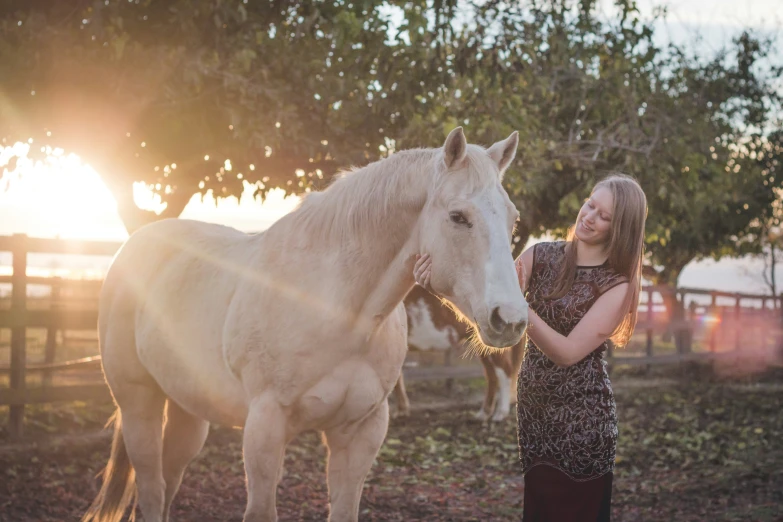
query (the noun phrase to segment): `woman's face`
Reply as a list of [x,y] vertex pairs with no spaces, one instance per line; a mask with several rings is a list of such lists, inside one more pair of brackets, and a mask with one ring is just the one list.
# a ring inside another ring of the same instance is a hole
[[609,241],[612,217],[613,203],[613,197],[611,192],[608,188],[602,187],[594,192],[586,201],[580,210],[577,219],[575,234],[578,239],[586,244],[596,245],[605,244]]

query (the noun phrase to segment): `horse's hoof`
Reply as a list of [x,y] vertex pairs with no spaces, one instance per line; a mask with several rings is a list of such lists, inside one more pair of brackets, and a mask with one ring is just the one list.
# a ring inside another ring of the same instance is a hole
[[491,418],[492,423],[493,422],[501,422],[505,421],[509,414],[501,412],[496,412]]
[[392,415],[392,418],[406,418],[410,416],[410,409],[398,409],[400,410],[396,410]]
[[478,411],[473,414],[473,418],[478,421],[485,422],[488,420],[489,416],[482,408]]

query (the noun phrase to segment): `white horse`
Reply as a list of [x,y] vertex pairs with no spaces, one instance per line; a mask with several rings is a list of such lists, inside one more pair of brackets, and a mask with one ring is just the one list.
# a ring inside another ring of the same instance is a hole
[[511,231],[518,214],[501,185],[502,175],[519,146],[517,133],[487,149],[467,144],[461,127],[451,132],[442,148],[403,151],[345,175],[324,192],[308,196],[300,207],[260,234],[250,235],[222,226],[183,220],[164,220],[138,230],[119,251],[104,281],[99,311],[99,332],[104,374],[117,406],[114,439],[101,490],[83,521],[119,521],[134,493],[145,522],[165,521],[187,464],[202,449],[210,422],[244,427],[243,445],[248,495],[244,521],[277,521],[275,498],[287,443],[304,430],[320,430],[328,450],[327,474],[331,521],[356,521],[364,479],[385,437],[388,424],[388,396],[400,374],[407,347],[405,313],[401,302],[414,283],[412,272],[417,253],[430,252],[434,264],[432,286],[476,324],[484,344],[505,348],[518,342],[527,323],[527,306],[519,287],[511,253]]

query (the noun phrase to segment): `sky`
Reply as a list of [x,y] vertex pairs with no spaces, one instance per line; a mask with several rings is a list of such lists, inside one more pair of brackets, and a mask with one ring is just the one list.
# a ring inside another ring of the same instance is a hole
[[[48,164],[24,164],[12,175],[7,175],[0,179],[0,235],[25,233],[31,236],[113,240],[123,241],[127,235],[116,211],[116,204],[97,172],[82,163],[77,156],[60,154],[50,158]],[[637,0],[643,18],[651,18],[654,5],[667,5],[668,13],[666,20],[655,24],[655,37],[661,45],[670,41],[691,46],[702,52],[713,53],[747,26],[777,34],[783,26],[783,0],[674,0],[662,3],[648,0]],[[284,198],[282,192],[271,192],[265,203],[261,204],[252,197],[253,187],[248,186],[242,197],[216,201],[209,193],[206,197],[194,196],[180,217],[224,224],[246,231],[263,230],[298,204],[298,197]],[[692,263],[684,269],[680,282],[681,286],[731,291],[762,292],[766,289],[761,276],[761,262],[749,259],[725,259],[718,262],[706,261]],[[110,260],[103,258],[62,259],[51,256],[30,256],[30,272],[58,270],[64,274],[71,270],[82,276],[99,277]],[[141,206],[154,206],[149,193],[137,186],[136,201]],[[10,255],[0,252],[0,273],[9,272]],[[611,15],[613,0],[600,0],[600,7],[607,16]],[[778,278],[783,280],[783,270]]]

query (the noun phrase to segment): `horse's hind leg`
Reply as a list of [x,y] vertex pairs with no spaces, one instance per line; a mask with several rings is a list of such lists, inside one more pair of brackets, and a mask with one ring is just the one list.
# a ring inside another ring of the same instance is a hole
[[132,316],[113,309],[111,316],[111,328],[102,328],[101,333],[101,350],[104,373],[121,414],[124,445],[131,465],[135,472],[139,506],[144,522],[162,522],[165,487],[162,471],[162,430],[165,396],[161,389],[139,360],[136,352]]
[[324,432],[329,452],[327,470],[330,504],[329,522],[357,522],[359,507],[364,481],[382,444],[387,432],[389,417],[388,401],[384,400],[371,414],[360,423],[347,429],[343,426]]
[[158,387],[139,384],[125,384],[119,393],[114,389],[115,396],[121,412],[123,436],[126,449],[131,464],[135,470],[138,495],[138,503],[144,522],[162,522],[163,516],[165,486],[162,470],[162,423],[165,397]]
[[166,403],[166,418],[163,437],[162,471],[166,487],[163,514],[164,522],[168,521],[170,508],[174,497],[179,489],[185,469],[189,463],[202,449],[208,433],[209,423],[185,411],[175,402],[169,398]]
[[490,355],[483,355],[479,357],[482,364],[485,378],[487,386],[483,403],[479,410],[474,414],[474,418],[483,422],[488,420],[494,411],[496,404],[496,394],[498,390],[498,376],[495,370],[495,365]]

